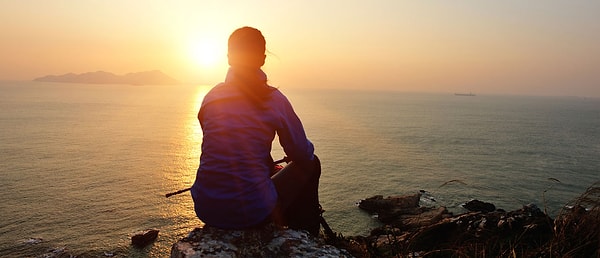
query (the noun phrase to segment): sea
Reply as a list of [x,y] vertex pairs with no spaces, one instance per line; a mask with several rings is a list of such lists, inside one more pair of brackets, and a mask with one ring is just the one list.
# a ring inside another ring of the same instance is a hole
[[[173,85],[169,86],[74,84],[38,82],[0,82],[0,257],[51,257],[66,254],[94,257],[168,257],[172,244],[203,223],[195,216],[189,192],[167,198],[165,194],[189,187],[193,183],[199,160],[202,132],[196,117],[202,99],[211,85]],[[292,103],[322,162],[322,174],[319,194],[325,218],[333,230],[346,236],[365,235],[378,224],[375,217],[356,207],[360,200],[377,195],[388,196],[423,193],[422,206],[446,206],[453,213],[465,212],[461,205],[474,199],[492,203],[498,208],[510,211],[532,203],[553,217],[600,179],[600,99],[580,97],[523,96],[497,95],[456,96],[452,93],[417,93],[365,90],[288,89],[279,87]],[[142,249],[131,246],[131,235],[146,229],[160,229],[159,238],[152,244]],[[285,154],[275,139],[272,154],[274,159],[281,159]]]

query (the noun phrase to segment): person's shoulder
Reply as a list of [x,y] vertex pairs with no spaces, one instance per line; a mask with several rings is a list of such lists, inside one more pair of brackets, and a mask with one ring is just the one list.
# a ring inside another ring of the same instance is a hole
[[220,83],[219,83],[212,87],[208,92],[208,93],[221,91],[226,89],[226,83],[222,82]]
[[287,98],[279,89],[279,88],[271,86],[267,86],[271,89],[271,97],[281,100],[287,100]]
[[272,88],[271,96],[270,98],[271,102],[273,102],[284,105],[289,105],[290,103],[288,99],[284,93],[279,89],[271,86],[268,86]]

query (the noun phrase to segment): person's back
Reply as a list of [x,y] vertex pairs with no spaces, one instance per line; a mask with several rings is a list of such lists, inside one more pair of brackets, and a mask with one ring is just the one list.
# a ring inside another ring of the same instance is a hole
[[202,153],[196,179],[192,189],[196,212],[199,218],[208,225],[223,228],[247,228],[260,224],[271,217],[281,199],[276,186],[270,177],[273,167],[273,160],[270,154],[273,141],[276,133],[289,159],[299,164],[309,164],[310,168],[314,162],[313,145],[306,137],[303,127],[287,98],[278,90],[266,84],[266,75],[259,69],[264,63],[264,39],[260,31],[247,27],[234,31],[229,40],[229,60],[231,67],[228,72],[225,82],[214,87],[205,97],[198,115],[203,131]]

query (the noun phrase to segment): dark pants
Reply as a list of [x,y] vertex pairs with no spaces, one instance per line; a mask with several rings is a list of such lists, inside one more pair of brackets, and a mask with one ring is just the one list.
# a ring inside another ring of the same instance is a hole
[[318,192],[319,179],[321,174],[321,167],[319,159],[315,156],[314,161],[307,164],[301,164],[293,162],[290,163],[271,177],[277,190],[279,198],[277,207],[272,215],[272,219],[277,225],[284,226],[294,229],[303,229],[314,235],[319,235],[321,210],[319,203]]

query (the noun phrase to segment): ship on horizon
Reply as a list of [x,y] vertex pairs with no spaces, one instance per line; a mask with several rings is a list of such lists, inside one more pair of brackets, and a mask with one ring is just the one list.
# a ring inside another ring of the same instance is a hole
[[468,93],[456,93],[453,95],[458,96],[476,96],[476,95],[470,92]]

